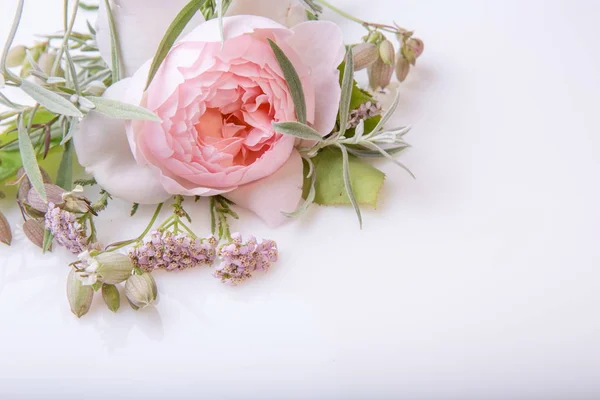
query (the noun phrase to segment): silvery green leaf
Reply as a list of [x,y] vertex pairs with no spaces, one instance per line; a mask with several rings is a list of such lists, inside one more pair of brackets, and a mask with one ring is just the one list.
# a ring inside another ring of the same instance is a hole
[[58,94],[53,92],[27,80],[23,79],[21,83],[21,89],[41,105],[51,112],[62,115],[74,117],[83,117],[83,114],[68,100]]
[[356,144],[360,142],[361,139],[364,134],[365,129],[364,125],[364,121],[365,120],[361,119],[355,129],[355,134],[353,138],[353,142]]
[[20,155],[22,160],[23,167],[28,178],[31,184],[35,189],[43,200],[47,199],[42,175],[37,160],[35,151],[28,132],[27,132],[22,115],[21,115],[18,122],[18,139]]
[[111,118],[127,120],[143,120],[160,121],[160,119],[152,112],[144,108],[127,103],[101,97],[96,97],[90,96],[86,98],[95,105],[94,111],[99,112]]
[[299,122],[281,122],[277,123],[273,123],[272,125],[275,131],[281,133],[294,136],[302,139],[309,140],[322,141],[323,139],[317,131],[307,125],[303,124]]
[[47,77],[46,83],[51,85],[54,84],[62,84],[66,83],[66,80],[64,78],[60,77],[49,77],[48,79]]
[[310,205],[314,203],[314,201],[316,194],[316,186],[315,188],[316,180],[316,174],[314,170],[314,165],[311,159],[309,158],[304,159],[308,162],[309,167],[309,171],[307,177],[311,179],[309,191],[305,200],[302,205],[299,206],[297,210],[292,213],[282,213],[287,217],[291,218],[295,218],[304,214]]
[[371,136],[376,133],[380,131],[391,117],[394,113],[398,106],[400,98],[400,92],[398,91],[394,100],[390,106],[382,116],[382,117],[374,129],[370,132],[368,136]]
[[361,142],[362,145],[378,152],[384,157],[391,161],[406,171],[411,175],[411,177],[415,178],[415,175],[405,165],[394,158],[385,150],[373,143],[369,142]]
[[73,149],[73,145],[71,141],[67,141],[64,146],[64,150],[59,167],[56,179],[56,184],[60,187],[68,191],[72,189],[72,179]]
[[31,66],[32,70],[37,72],[44,76],[46,76],[46,75],[38,64],[34,59],[32,55],[30,50],[26,50],[26,57],[27,63]]
[[301,82],[297,72],[292,63],[279,46],[275,42],[270,39],[268,39],[270,45],[283,73],[289,88],[293,100],[298,121],[304,124],[307,122],[307,115],[305,98]]
[[[375,150],[368,150],[352,148],[348,147],[347,149],[349,153],[360,158],[382,158],[386,157],[380,152]],[[411,146],[407,144],[399,147],[390,148],[388,149],[384,149],[386,153],[392,156],[401,152],[405,150]]]
[[342,81],[340,104],[339,109],[340,131],[338,136],[343,137],[347,129],[347,126],[350,109],[354,79],[354,63],[351,49],[346,50],[344,73]]
[[221,41],[222,47],[224,44],[225,40],[224,36],[223,19],[223,0],[216,0],[217,16],[219,24],[219,28]]
[[51,249],[54,236],[53,235],[49,229],[45,229],[44,234],[42,250],[43,254]]
[[113,84],[119,81],[120,79],[121,62],[120,61],[120,51],[116,26],[112,12],[109,0],[104,0],[108,17],[108,21],[109,25],[111,41],[111,60],[112,80]]
[[158,47],[157,51],[152,61],[146,86],[146,90],[153,79],[164,59],[174,43],[186,26],[202,6],[207,0],[191,0],[177,15],[168,28]]
[[362,217],[359,205],[355,197],[350,178],[350,173],[349,158],[348,153],[346,147],[342,145],[338,145],[342,153],[343,159],[343,178],[346,191],[352,205],[357,215],[359,222],[360,227],[362,230]]
[[90,110],[95,108],[97,106],[94,106],[96,105],[86,98],[82,96],[80,96],[78,101],[80,105],[81,106],[90,109]]

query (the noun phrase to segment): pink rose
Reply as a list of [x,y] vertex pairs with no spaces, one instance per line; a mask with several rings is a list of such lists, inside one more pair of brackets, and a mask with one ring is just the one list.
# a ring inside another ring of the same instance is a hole
[[325,136],[334,128],[340,95],[337,68],[344,56],[344,46],[340,29],[332,22],[314,21],[301,23],[290,29],[267,18],[252,16],[237,16],[224,19],[225,45],[221,46],[218,23],[215,19],[202,24],[178,42],[169,53],[147,91],[143,91],[148,76],[149,60],[130,78],[119,82],[107,90],[105,96],[145,107],[156,113],[162,122],[142,121],[123,122],[109,119],[93,112],[84,120],[74,142],[80,162],[108,192],[116,196],[136,203],[154,203],[162,201],[175,194],[204,196],[223,194],[238,204],[253,211],[272,227],[286,220],[281,212],[292,212],[300,202],[303,179],[302,159],[294,148],[296,139],[273,131],[272,122],[296,120],[293,101],[283,74],[267,40],[274,40],[292,62],[301,79],[306,99],[308,123]]

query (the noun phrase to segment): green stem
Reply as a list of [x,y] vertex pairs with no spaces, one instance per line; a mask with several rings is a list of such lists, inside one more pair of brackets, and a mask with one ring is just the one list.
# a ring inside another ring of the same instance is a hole
[[51,76],[56,76],[65,47],[68,46],[68,41],[72,32],[77,14],[79,7],[79,0],[75,0],[73,11],[70,21],[68,21],[68,0],[64,0],[64,21],[65,33],[63,38],[63,42],[61,46],[58,50],[57,55],[51,70]]
[[374,23],[367,22],[360,19],[351,15],[344,11],[334,6],[325,0],[315,0],[315,2],[319,3],[333,11],[341,16],[354,22],[358,23],[370,31],[370,27],[383,30],[392,33],[396,33],[399,31],[396,27],[389,25]]
[[163,203],[160,203],[157,207],[149,223],[146,227],[144,231],[136,238],[129,241],[124,242],[119,245],[106,250],[106,252],[110,252],[115,251],[131,244],[139,241],[143,239],[149,232],[156,221],[158,217],[163,206]]

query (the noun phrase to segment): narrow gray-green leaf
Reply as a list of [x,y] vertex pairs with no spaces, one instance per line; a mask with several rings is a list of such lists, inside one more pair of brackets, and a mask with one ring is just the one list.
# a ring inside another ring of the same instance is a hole
[[345,59],[344,74],[342,80],[340,105],[339,109],[340,131],[339,136],[343,137],[347,129],[347,126],[350,109],[354,79],[354,61],[351,49],[348,49],[346,53]]
[[110,32],[111,42],[111,60],[112,80],[113,84],[119,81],[121,74],[120,51],[117,32],[113,14],[111,9],[109,0],[104,0],[108,19]]
[[160,121],[160,119],[152,112],[142,107],[106,98],[90,96],[86,98],[96,106],[94,110],[114,119],[133,120],[143,120]]
[[363,142],[363,146],[367,147],[380,153],[381,155],[397,165],[403,169],[410,174],[413,179],[415,179],[416,178],[412,171],[402,163],[396,159],[392,157],[389,153],[377,145],[371,142]]
[[28,178],[31,184],[43,200],[46,200],[46,193],[42,175],[37,160],[34,148],[29,135],[25,127],[24,121],[21,115],[18,122],[18,139],[20,155],[22,160],[23,167]]
[[277,132],[293,136],[303,139],[308,140],[322,141],[323,139],[317,131],[307,125],[303,124],[299,122],[291,121],[293,122],[286,122],[272,123],[273,128]]
[[42,251],[44,253],[50,250],[53,240],[54,236],[53,235],[49,229],[45,229],[44,232],[43,242]]
[[299,122],[306,124],[307,119],[307,115],[305,98],[301,82],[297,72],[292,63],[279,46],[275,42],[270,39],[268,39],[270,45],[281,68],[288,85],[294,104],[297,118]]
[[24,79],[21,83],[21,89],[30,96],[42,106],[54,113],[67,116],[76,117],[83,117],[83,114],[70,101],[59,95],[41,86]]
[[309,166],[309,170],[307,178],[311,178],[310,187],[309,191],[305,200],[302,205],[299,206],[298,209],[291,213],[283,213],[284,216],[291,218],[295,218],[300,216],[304,214],[310,205],[314,202],[316,194],[316,174],[314,170],[314,164],[310,158],[305,158]]
[[355,197],[350,178],[350,173],[349,158],[348,153],[344,145],[338,145],[342,153],[343,159],[343,178],[346,191],[352,205],[357,215],[359,222],[360,227],[362,230],[362,217],[359,205]]
[[221,45],[223,46],[225,41],[224,35],[223,20],[223,0],[216,0],[217,16],[219,25],[219,29],[221,41]]
[[152,61],[146,86],[147,89],[154,77],[167,54],[181,33],[200,8],[207,0],[191,0],[178,14],[168,28],[158,47],[157,51]]
[[400,96],[400,92],[398,91],[392,103],[388,108],[376,126],[367,136],[368,137],[372,136],[381,130],[394,113],[397,108],[399,104]]
[[64,146],[64,150],[59,167],[56,179],[56,184],[67,191],[70,191],[72,188],[72,178],[73,148],[72,141],[67,141]]

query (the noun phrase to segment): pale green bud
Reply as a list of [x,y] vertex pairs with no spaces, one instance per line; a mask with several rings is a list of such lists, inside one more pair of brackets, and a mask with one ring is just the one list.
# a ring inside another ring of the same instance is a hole
[[70,306],[72,312],[79,318],[84,315],[89,311],[92,301],[94,292],[91,286],[84,286],[81,281],[77,276],[74,269],[71,269],[67,279],[67,296]]
[[[57,56],[55,52],[46,52],[41,55],[38,61],[38,65],[43,72],[48,76],[52,76],[52,69]],[[64,71],[59,66],[57,73],[53,76],[64,77]]]
[[387,65],[393,65],[394,63],[395,55],[395,51],[394,46],[391,41],[390,41],[386,39],[379,45],[379,55],[382,61]]
[[86,90],[87,93],[98,97],[102,96],[107,88],[102,81],[92,81],[88,86]]
[[21,66],[24,63],[27,51],[26,47],[22,45],[14,46],[9,52],[6,61],[6,66],[10,68],[17,67]]
[[396,62],[396,66],[395,70],[397,79],[401,82],[403,82],[406,78],[410,70],[410,63],[405,59],[401,53],[400,52],[397,56]]
[[119,253],[105,252],[93,257],[98,264],[95,272],[99,280],[107,284],[116,284],[127,280],[131,275],[133,268],[133,266],[128,256]]
[[120,294],[118,289],[115,285],[107,284],[106,283],[102,285],[102,295],[105,303],[110,310],[116,313],[120,306]]
[[157,287],[154,279],[149,273],[144,273],[141,275],[133,275],[128,278],[125,284],[125,294],[130,304],[135,310],[147,307],[155,301],[157,297]]
[[354,63],[354,69],[358,71],[368,67],[373,64],[377,60],[379,56],[379,52],[378,48],[375,44],[369,43],[361,43],[352,47],[352,52]]
[[369,83],[372,89],[375,90],[379,88],[383,89],[388,86],[391,80],[394,70],[394,65],[387,65],[380,57],[375,63],[368,68]]

